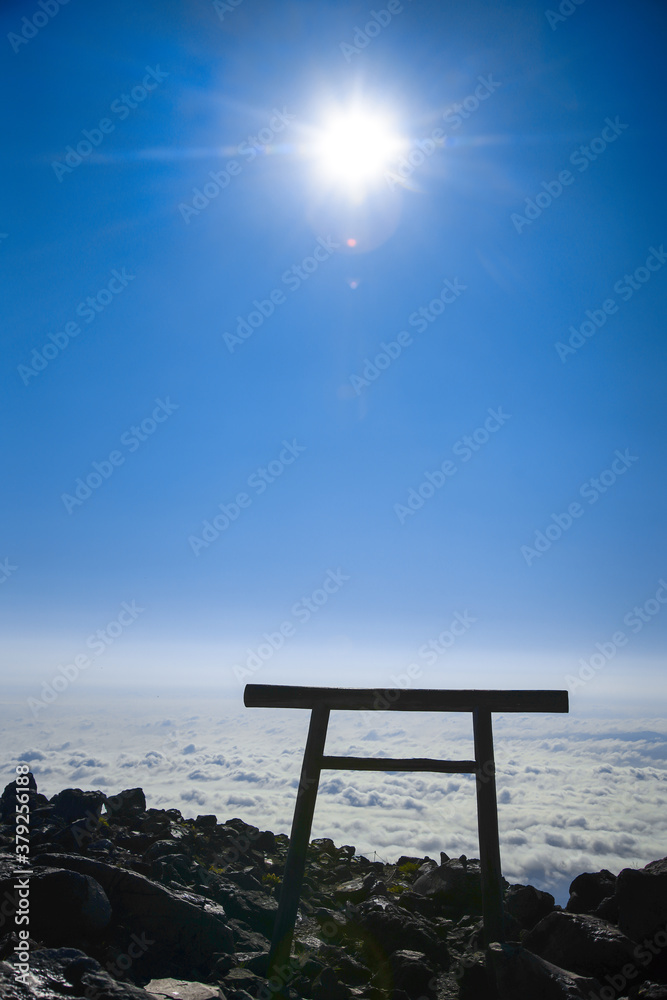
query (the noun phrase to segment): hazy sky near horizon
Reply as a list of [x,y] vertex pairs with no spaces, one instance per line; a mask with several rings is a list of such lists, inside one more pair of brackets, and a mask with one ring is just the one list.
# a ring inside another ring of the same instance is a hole
[[[5,426],[0,605],[5,644],[2,675],[34,696],[76,658],[81,687],[186,685],[193,693],[219,685],[240,694],[244,681],[390,686],[414,662],[420,687],[568,687],[567,676],[586,680],[572,692],[592,708],[650,702],[664,710],[667,561],[665,546],[665,305],[667,298],[664,57],[667,11],[660,2],[582,2],[567,17],[535,0],[383,3],[174,0],[84,6],[75,0],[48,14],[28,1],[3,4],[0,73],[5,94],[0,251],[5,279],[2,399]],[[407,145],[360,206],[332,193],[308,151],[328,115],[355,102],[392,124]]]

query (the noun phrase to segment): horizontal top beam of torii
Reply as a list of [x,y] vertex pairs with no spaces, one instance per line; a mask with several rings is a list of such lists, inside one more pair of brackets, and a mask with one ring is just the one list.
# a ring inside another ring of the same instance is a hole
[[569,709],[567,690],[453,690],[354,688],[336,688],[283,685],[247,684],[244,691],[244,705],[248,707],[312,709],[318,705],[333,710],[366,710],[438,712],[472,712],[480,708],[493,712],[520,713],[567,713]]

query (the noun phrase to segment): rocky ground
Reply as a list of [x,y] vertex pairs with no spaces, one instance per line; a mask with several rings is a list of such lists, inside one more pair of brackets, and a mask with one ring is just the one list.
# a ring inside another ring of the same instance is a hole
[[[21,919],[26,893],[17,890],[16,834],[17,796],[13,781],[0,798],[0,996],[19,1000],[148,1000],[181,996],[185,1000],[265,1000],[281,992],[288,998],[394,1000],[591,1000],[667,1000],[667,859],[614,876],[610,872],[584,873],[574,880],[566,909],[555,906],[553,897],[530,886],[506,886],[505,900],[507,944],[481,948],[479,864],[473,859],[401,857],[394,865],[371,861],[325,838],[311,842],[292,959],[275,980],[266,981],[267,956],[289,839],[233,819],[221,823],[211,814],[186,821],[177,810],[147,809],[143,789],[129,789],[111,798],[100,792],[66,788],[48,801],[29,774],[27,787],[30,810],[29,924]],[[22,976],[19,945],[29,930],[30,972]]]

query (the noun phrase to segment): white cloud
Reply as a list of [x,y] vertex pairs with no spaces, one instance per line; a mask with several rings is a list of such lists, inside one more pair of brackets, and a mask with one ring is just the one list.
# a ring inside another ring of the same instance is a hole
[[[244,709],[237,701],[167,697],[130,696],[56,703],[36,721],[28,709],[12,704],[0,709],[0,763],[8,783],[18,761],[30,761],[40,790],[50,796],[66,787],[100,788],[111,794],[128,787],[143,786],[149,807],[181,809],[186,816],[213,811],[221,822],[236,814],[262,828],[289,834],[308,724],[308,713]],[[564,900],[570,880],[581,871],[638,866],[663,855],[667,831],[667,724],[661,719],[610,719],[578,715],[562,716],[494,717],[501,845],[504,872],[509,881],[530,882]],[[470,776],[340,771],[323,773],[312,832],[392,860],[400,854],[478,856],[474,779]],[[472,757],[471,721],[468,716],[405,713],[398,730],[395,715],[378,713],[371,728],[358,713],[333,713],[327,753],[406,757],[419,756],[465,759]]]

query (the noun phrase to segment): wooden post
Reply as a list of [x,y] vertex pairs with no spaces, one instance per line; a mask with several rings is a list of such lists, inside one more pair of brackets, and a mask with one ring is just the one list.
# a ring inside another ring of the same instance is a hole
[[483,915],[485,945],[489,945],[493,941],[504,942],[503,915],[503,897],[499,839],[491,709],[476,707],[473,712],[475,758],[477,763],[476,782]]
[[[568,692],[556,690],[386,690],[379,706],[379,690],[248,684],[243,692],[246,707],[311,709],[311,717],[279,903],[269,958],[269,973],[279,986],[271,986],[275,1000],[281,1000],[283,988],[292,976],[289,961],[320,775],[322,768],[371,770],[428,771],[447,773],[476,773],[476,781],[485,944],[504,941],[502,879],[500,857],[492,725],[492,712],[569,712]],[[363,758],[323,756],[329,717],[331,710],[375,710],[473,713],[475,761],[439,761],[428,759]]]
[[[289,960],[305,866],[307,848],[309,844],[330,711],[328,707],[316,704],[312,709],[289,845],[269,956],[269,977],[276,977],[284,987],[289,977]],[[275,997],[282,996],[281,990]]]

